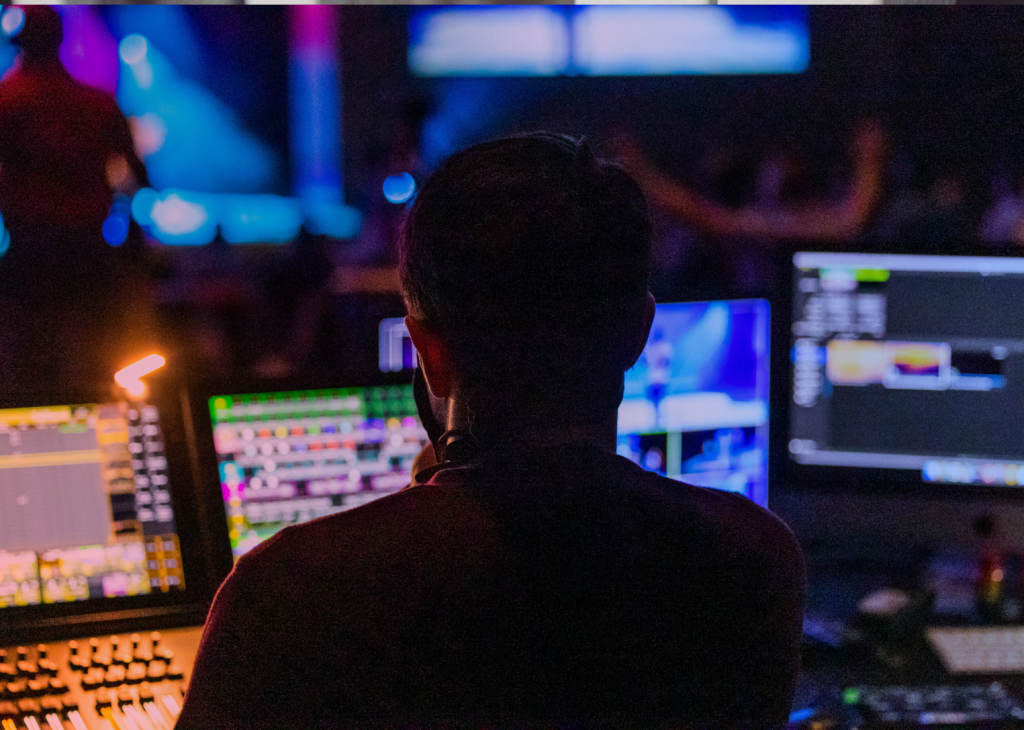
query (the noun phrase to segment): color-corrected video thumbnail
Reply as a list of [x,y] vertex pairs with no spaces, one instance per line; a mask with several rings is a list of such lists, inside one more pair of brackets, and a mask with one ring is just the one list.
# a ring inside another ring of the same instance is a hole
[[937,390],[949,388],[950,374],[951,349],[948,343],[890,342],[885,345],[887,363],[883,382],[886,387],[892,388]]

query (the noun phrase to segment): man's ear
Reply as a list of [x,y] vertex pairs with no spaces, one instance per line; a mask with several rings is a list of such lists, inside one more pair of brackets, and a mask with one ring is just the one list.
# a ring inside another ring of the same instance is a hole
[[629,367],[633,366],[643,353],[652,327],[656,309],[655,299],[649,291],[644,302],[638,329],[635,332],[636,338],[633,344],[633,353]]
[[405,322],[411,338],[419,356],[419,361],[431,395],[440,400],[450,397],[453,387],[453,376],[449,349],[444,341],[428,324],[410,315],[405,317]]

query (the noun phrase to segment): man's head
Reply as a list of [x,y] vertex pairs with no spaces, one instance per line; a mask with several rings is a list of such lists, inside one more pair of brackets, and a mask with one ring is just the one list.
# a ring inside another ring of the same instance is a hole
[[59,50],[63,37],[61,17],[54,8],[44,5],[27,5],[18,7],[24,12],[24,22],[20,31],[12,38],[12,42],[22,48],[24,61],[29,63],[46,60],[56,60],[59,56]]
[[401,279],[409,310],[409,328],[420,354],[431,392],[438,398],[456,397],[468,409],[474,434],[498,433],[505,427],[547,427],[604,422],[614,417],[622,397],[623,375],[641,354],[653,316],[653,301],[647,292],[651,230],[646,203],[637,184],[618,166],[596,158],[584,142],[560,135],[537,133],[482,143],[451,156],[426,182],[409,212],[401,240]]

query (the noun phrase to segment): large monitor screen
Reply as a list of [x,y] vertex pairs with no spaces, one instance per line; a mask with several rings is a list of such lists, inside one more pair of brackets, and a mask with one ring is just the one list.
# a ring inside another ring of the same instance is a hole
[[181,553],[175,522],[173,487],[169,480],[160,415],[153,405],[116,402],[0,409],[0,608],[184,591],[185,587]]
[[793,293],[788,450],[790,461],[806,472],[823,466],[915,477],[916,482],[1016,486],[1024,482],[1024,258],[799,252],[793,258]]
[[401,489],[410,483],[412,461],[429,440],[419,421],[411,384],[390,386],[212,396],[209,400],[215,447],[233,555],[239,557],[286,526],[351,509]]
[[768,424],[770,311],[764,299],[668,304],[659,304],[646,348],[636,365],[626,373],[624,396],[618,418],[618,453],[655,472],[687,483],[741,493],[762,506],[767,506]]

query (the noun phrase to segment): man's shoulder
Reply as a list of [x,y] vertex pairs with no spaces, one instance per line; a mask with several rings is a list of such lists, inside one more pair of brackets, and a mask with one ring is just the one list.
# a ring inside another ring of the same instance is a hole
[[284,572],[294,575],[306,574],[359,575],[364,571],[425,569],[426,557],[441,559],[436,547],[443,545],[449,554],[462,555],[488,549],[492,531],[486,514],[457,488],[433,485],[421,485],[405,489],[350,510],[286,528],[242,557],[248,573],[269,575]]
[[785,523],[773,513],[739,493],[692,485],[645,471],[630,462],[632,479],[648,501],[650,510],[664,509],[670,519],[695,529],[708,550],[731,562],[747,562],[755,564],[770,562],[779,566],[791,565],[795,575],[802,575],[803,567],[802,552],[796,537]]

